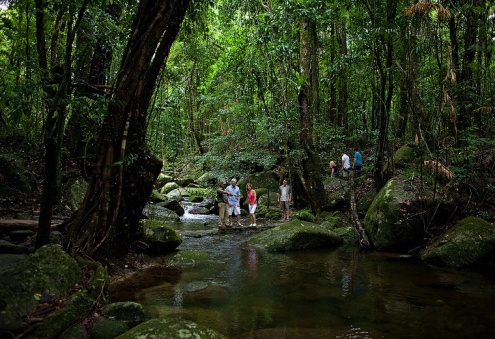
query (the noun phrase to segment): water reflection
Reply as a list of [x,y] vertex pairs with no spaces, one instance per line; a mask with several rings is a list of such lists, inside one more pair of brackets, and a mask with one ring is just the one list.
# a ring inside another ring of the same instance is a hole
[[[144,291],[141,301],[162,316],[177,314],[214,329],[230,337],[241,338],[447,338],[494,337],[495,314],[492,310],[495,299],[494,278],[476,273],[434,268],[412,259],[381,253],[361,253],[357,249],[345,248],[329,251],[322,250],[272,254],[258,251],[245,245],[244,240],[253,234],[248,231],[194,238],[185,238],[177,253],[170,255],[165,259],[182,267],[181,281],[174,286],[167,284]],[[203,223],[199,225],[181,224],[174,226],[183,229],[188,227],[215,228],[215,222]]]

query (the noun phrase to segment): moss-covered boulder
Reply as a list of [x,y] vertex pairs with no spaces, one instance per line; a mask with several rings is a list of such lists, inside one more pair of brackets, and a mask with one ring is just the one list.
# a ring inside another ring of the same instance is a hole
[[39,302],[38,300],[61,298],[69,293],[74,286],[79,282],[82,276],[82,272],[76,261],[72,258],[57,245],[46,245],[41,248],[14,267],[3,272],[0,277],[0,328],[4,328],[7,324],[20,319],[35,309]]
[[371,191],[362,195],[359,199],[356,204],[356,208],[358,215],[360,218],[364,218],[366,214],[377,194],[375,191]]
[[48,315],[40,325],[30,337],[31,338],[56,338],[61,334],[78,322],[82,321],[96,301],[84,290],[80,290],[73,295],[72,295],[67,303],[63,307]]
[[184,198],[187,198],[191,196],[191,193],[188,189],[181,187],[174,189],[166,194],[167,198],[171,200],[175,200],[180,201],[184,200]]
[[292,219],[303,220],[303,221],[314,222],[316,218],[311,212],[311,211],[305,209],[301,209],[303,210],[298,211],[292,215]]
[[418,164],[416,152],[415,147],[410,146],[408,145],[404,145],[396,151],[393,155],[393,159],[395,166],[400,168],[409,167],[409,166],[414,164]]
[[149,338],[149,339],[156,338],[178,339],[189,338],[216,339],[222,339],[227,337],[211,329],[188,320],[184,320],[177,317],[169,317],[162,319],[152,319],[135,327],[117,338],[122,339]]
[[331,248],[340,245],[342,242],[341,238],[335,233],[310,222],[298,220],[293,220],[289,222],[258,234],[252,237],[248,240],[248,244],[258,248],[264,249],[270,252],[277,252],[318,248]]
[[158,204],[154,205],[152,204],[148,204],[143,211],[144,214],[150,219],[156,220],[161,222],[176,221],[180,221],[180,216],[175,212],[165,207],[163,207]]
[[144,306],[138,303],[130,301],[124,302],[117,302],[104,306],[101,310],[103,316],[120,321],[128,325],[129,327],[133,327],[141,323],[151,319],[151,315],[145,310]]
[[165,195],[174,190],[179,188],[180,186],[175,182],[168,182],[160,189],[160,193],[165,194]]
[[428,219],[429,208],[428,199],[432,194],[425,191],[420,193],[417,186],[413,183],[409,183],[396,177],[387,182],[385,186],[381,189],[373,201],[364,219],[363,224],[366,231],[371,240],[374,247],[379,250],[407,251],[419,245],[425,235],[425,231],[424,220]]
[[146,253],[152,256],[156,256],[165,254],[169,253],[173,251],[181,244],[183,240],[181,236],[173,229],[169,226],[155,220],[147,219],[145,222],[145,236],[143,240],[148,246]]
[[154,203],[158,203],[168,201],[168,199],[166,195],[156,190],[152,190],[150,198],[150,201]]
[[162,202],[156,204],[156,206],[163,207],[174,212],[178,215],[181,216],[185,214],[185,211],[182,205],[176,200],[171,200]]
[[160,173],[157,178],[155,184],[154,189],[159,190],[166,184],[172,181],[173,181],[173,177],[169,175],[163,174],[165,173]]
[[115,319],[103,317],[97,321],[92,328],[90,334],[90,339],[112,339],[117,337],[125,333],[129,328],[124,322]]
[[495,249],[495,226],[484,220],[476,217],[467,217],[459,222],[453,227],[437,238],[432,244],[428,246],[420,252],[420,256],[425,262],[452,267],[459,267],[473,264]]

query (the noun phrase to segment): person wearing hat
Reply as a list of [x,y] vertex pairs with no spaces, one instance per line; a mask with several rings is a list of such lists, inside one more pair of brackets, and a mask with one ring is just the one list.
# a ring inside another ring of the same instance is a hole
[[219,210],[219,219],[218,226],[220,230],[220,231],[224,231],[226,226],[229,222],[228,205],[228,198],[229,192],[225,191],[227,184],[224,180],[220,183],[220,187],[217,191],[217,199]]

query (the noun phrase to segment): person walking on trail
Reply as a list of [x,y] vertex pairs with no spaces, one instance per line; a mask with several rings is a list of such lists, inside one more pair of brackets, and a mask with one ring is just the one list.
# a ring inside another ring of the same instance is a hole
[[286,220],[288,221],[290,216],[289,205],[292,200],[292,191],[286,179],[284,179],[282,185],[279,187],[278,192],[278,201],[280,205],[280,209],[282,210],[282,220]]
[[230,192],[226,191],[227,184],[224,180],[220,183],[220,187],[217,191],[217,199],[219,210],[219,221],[218,226],[220,230],[220,231],[224,231],[226,227],[229,223],[228,204],[228,197],[229,193]]
[[330,161],[331,175],[331,177],[338,177],[339,175],[339,169],[335,162],[334,161]]
[[361,153],[360,153],[356,151],[354,154],[353,166],[355,173],[356,176],[358,176],[361,174],[361,170],[363,165],[363,159]]
[[342,174],[344,178],[348,177],[350,169],[351,169],[350,160],[349,156],[347,154],[343,153],[342,156],[342,168],[343,174]]
[[237,179],[232,177],[231,184],[225,189],[229,194],[228,198],[228,202],[229,208],[228,206],[229,220],[229,227],[232,227],[233,224],[232,219],[232,214],[236,215],[237,219],[237,223],[238,227],[242,227],[240,219],[240,190],[237,185]]
[[247,182],[246,186],[248,201],[248,205],[250,220],[250,227],[256,227],[256,218],[255,213],[257,205],[257,200],[256,191],[252,188],[252,184]]

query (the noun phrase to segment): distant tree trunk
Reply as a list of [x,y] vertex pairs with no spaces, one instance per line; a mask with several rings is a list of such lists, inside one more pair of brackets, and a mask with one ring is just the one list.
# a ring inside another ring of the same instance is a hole
[[[379,100],[377,108],[379,127],[378,142],[374,167],[374,172],[375,186],[378,191],[384,185],[387,178],[383,172],[383,167],[385,156],[385,150],[388,143],[388,134],[389,120],[393,91],[392,69],[393,59],[393,41],[391,36],[383,36],[374,47],[374,55],[379,77],[379,89],[378,96]],[[386,6],[387,20],[390,24],[393,20],[396,13],[397,4],[395,0],[387,0]],[[384,54],[384,61],[382,53]]]
[[95,167],[84,201],[71,226],[66,247],[94,256],[127,253],[129,244],[139,235],[139,221],[161,167],[161,161],[149,154],[145,147],[147,112],[156,83],[157,78],[167,59],[171,46],[177,35],[190,1],[141,0],[130,37],[121,65],[114,95],[98,139]]
[[[346,63],[342,62],[340,67],[338,76],[339,82],[339,99],[338,103],[339,125],[343,127],[346,135],[349,127],[348,110],[348,71]],[[344,61],[347,57],[347,39],[346,24],[344,20],[342,20],[341,24],[338,28],[337,35],[337,40],[340,50],[340,59]]]
[[300,87],[298,95],[300,118],[300,144],[304,154],[302,162],[302,173],[300,173],[300,178],[305,191],[305,194],[311,207],[312,212],[316,214],[321,211],[325,203],[325,198],[322,176],[320,159],[314,148],[312,137],[312,113],[309,104],[311,101],[308,95],[311,87],[309,82],[311,71],[311,57],[312,49],[317,47],[312,45],[313,37],[312,29],[316,27],[311,24],[307,18],[302,18],[300,24],[300,67],[301,79],[305,81]]
[[[473,111],[476,104],[476,91],[475,80],[473,77],[473,65],[475,64],[476,50],[476,46],[478,39],[478,23],[483,20],[480,9],[483,7],[484,1],[478,0],[458,0],[452,2],[455,7],[462,8],[462,15],[466,20],[458,26],[456,20],[456,16],[452,16],[449,25],[452,49],[452,54],[457,76],[457,83],[455,92],[455,97],[458,107],[457,126],[459,130],[464,130],[473,125]],[[459,53],[459,44],[457,37],[459,27],[464,28],[464,43],[462,57],[461,59]]]

